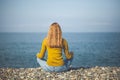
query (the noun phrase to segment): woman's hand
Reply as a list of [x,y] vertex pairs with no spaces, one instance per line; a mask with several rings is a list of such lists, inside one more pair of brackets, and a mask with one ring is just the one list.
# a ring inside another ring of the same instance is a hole
[[71,50],[70,54],[73,56],[74,54]]
[[39,53],[37,53],[36,56],[38,58]]

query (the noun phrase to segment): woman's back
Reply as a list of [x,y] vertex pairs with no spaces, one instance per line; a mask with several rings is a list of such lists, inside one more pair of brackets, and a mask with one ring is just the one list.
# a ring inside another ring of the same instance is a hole
[[43,41],[41,50],[40,53],[42,54],[37,55],[37,57],[42,58],[44,57],[45,50],[47,49],[48,53],[47,62],[48,65],[53,66],[60,66],[64,65],[64,62],[62,54],[62,49],[63,49],[68,60],[69,59],[73,56],[70,54],[69,54],[67,41],[64,39],[63,39],[62,43],[63,47],[56,48],[52,48],[47,45],[47,39],[46,37]]

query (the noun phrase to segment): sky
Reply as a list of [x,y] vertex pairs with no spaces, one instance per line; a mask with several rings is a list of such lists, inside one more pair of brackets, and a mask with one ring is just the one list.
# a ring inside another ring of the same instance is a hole
[[47,32],[48,30],[50,25],[54,22],[58,22],[61,27],[63,32],[120,32],[120,0],[0,0],[0,32]]

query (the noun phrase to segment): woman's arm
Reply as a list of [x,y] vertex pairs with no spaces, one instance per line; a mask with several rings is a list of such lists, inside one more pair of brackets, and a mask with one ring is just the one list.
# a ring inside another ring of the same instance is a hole
[[64,42],[63,40],[64,52],[67,59],[71,59],[73,56],[73,52],[69,52],[68,44],[66,40],[64,39],[63,38]]
[[41,49],[39,53],[38,52],[36,56],[38,57],[36,58],[41,58],[41,60],[44,56],[46,51],[46,44],[45,46],[46,43],[45,38],[42,43]]

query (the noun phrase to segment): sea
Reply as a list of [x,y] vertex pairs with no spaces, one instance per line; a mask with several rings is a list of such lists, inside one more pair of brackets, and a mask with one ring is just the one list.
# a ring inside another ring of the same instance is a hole
[[[86,67],[103,66],[120,67],[120,33],[118,32],[82,32],[78,33],[66,32],[67,33],[63,33],[63,39],[64,37],[67,41],[69,46],[69,51],[73,51],[74,53],[73,61],[72,62],[72,66],[77,67]],[[34,68],[39,67],[39,65],[36,60],[36,53],[40,51],[42,42],[45,37],[46,37],[47,33],[28,33],[8,32],[0,33],[0,68]],[[47,57],[47,53],[46,51],[45,60]],[[64,51],[63,53],[63,57],[65,58]]]

